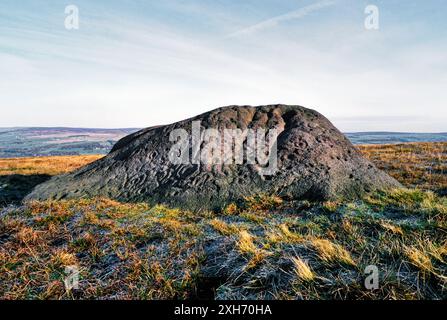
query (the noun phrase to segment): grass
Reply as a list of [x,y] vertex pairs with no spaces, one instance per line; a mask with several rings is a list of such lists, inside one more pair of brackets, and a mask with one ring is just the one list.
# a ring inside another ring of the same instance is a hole
[[[201,226],[196,223],[199,218],[189,213],[163,207],[164,215],[160,216],[161,206],[150,207],[145,204],[123,204],[105,199],[93,199],[78,201],[63,201],[31,202],[21,208],[8,207],[7,214],[0,221],[0,230],[2,241],[0,248],[0,279],[3,284],[0,289],[0,297],[7,299],[71,299],[63,285],[65,267],[77,265],[81,273],[80,291],[74,293],[83,298],[97,298],[102,296],[112,298],[136,298],[153,299],[186,298],[197,273],[198,262],[201,258],[196,237],[200,238]],[[58,220],[47,218],[57,214],[66,218]]]
[[435,143],[411,143],[383,145],[369,145],[359,146],[360,151],[368,158],[379,168],[385,171],[407,187],[412,188],[416,187],[425,190],[430,190],[447,196],[447,142],[437,142]]
[[295,273],[300,280],[307,282],[313,281],[315,279],[315,275],[307,263],[298,256],[294,257],[291,258],[291,259],[294,265],[294,269]]
[[14,175],[12,174],[29,175],[39,174],[42,175],[56,175],[70,172],[101,158],[101,155],[85,155],[81,156],[56,156],[44,157],[22,158],[16,158],[0,159],[0,175]]
[[217,218],[210,220],[209,223],[212,227],[223,235],[232,235],[236,234],[240,231],[240,227],[234,224],[229,224]]
[[[203,279],[210,278],[215,286],[207,298],[226,299],[447,299],[447,199],[439,192],[445,185],[442,178],[434,178],[426,169],[418,172],[417,189],[409,188],[416,180],[410,182],[407,188],[375,193],[351,203],[294,201],[263,194],[230,204],[217,213],[195,212],[148,203],[125,203],[103,198],[73,200],[30,202],[20,206],[7,206],[0,210],[0,299],[188,299],[203,291]],[[7,172],[6,168],[20,174],[62,173],[86,160],[86,158],[52,162],[56,167],[40,162],[0,162],[1,172]],[[397,168],[397,157],[387,151],[396,148],[404,153],[408,149],[435,154],[433,146],[386,147],[368,146],[372,156],[388,162],[391,172]],[[369,290],[364,285],[366,266],[375,265],[379,271],[379,289]],[[78,289],[65,290],[65,267],[78,267],[80,280]],[[406,184],[403,173],[395,176]],[[425,154],[414,159],[432,159]],[[375,153],[381,150],[385,152],[381,157]]]
[[355,266],[355,263],[352,258],[349,252],[340,245],[339,244],[335,244],[329,240],[316,238],[310,240],[311,246],[314,247],[317,252],[320,259],[325,262],[337,262],[349,265]]
[[[298,215],[285,210],[291,203],[285,201],[272,213],[259,212],[266,219],[262,223],[243,218],[245,212],[220,219],[208,213],[196,213],[157,205],[139,204],[125,204],[105,199],[31,202],[21,207],[9,207],[2,210],[0,224],[0,282],[0,297],[7,299],[69,299],[74,298],[185,299],[198,290],[204,270],[216,268],[225,290],[217,291],[217,298],[243,298],[250,299],[269,298],[337,299],[341,296],[366,299],[433,299],[446,298],[446,257],[445,216],[432,216],[420,211],[418,206],[398,206],[393,202],[394,211],[388,209],[388,199],[379,194],[373,203],[370,199],[340,206],[336,212],[329,212],[316,202]],[[364,268],[369,265],[377,265],[381,273],[381,290],[370,291],[362,286]],[[63,284],[65,266],[79,266],[81,280],[79,290],[65,291]],[[432,199],[434,206],[441,206],[445,198]]]
[[411,247],[405,247],[404,250],[405,254],[408,258],[410,262],[411,263],[425,274],[426,273],[432,273],[434,270],[431,259],[427,253],[418,249],[419,248]]
[[272,244],[289,243],[298,243],[303,241],[303,237],[300,235],[296,233],[290,231],[289,227],[285,223],[281,223],[279,226],[275,226],[275,227],[270,230],[272,231],[267,232],[267,237],[268,241]]

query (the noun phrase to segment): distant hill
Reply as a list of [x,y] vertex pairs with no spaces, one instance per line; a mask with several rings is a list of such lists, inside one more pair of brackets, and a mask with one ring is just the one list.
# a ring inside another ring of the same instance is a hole
[[123,137],[138,130],[139,129],[105,129],[83,128],[69,128],[55,127],[53,128],[29,127],[27,128],[0,128],[0,158],[24,157],[62,155],[100,154],[104,154],[108,153],[114,144]]
[[[113,145],[121,138],[138,130],[137,128],[113,129],[77,128],[51,127],[24,127],[22,128],[0,128],[0,158],[28,157],[39,156],[68,155],[106,154],[110,151]],[[413,142],[438,142],[447,141],[447,133],[404,133],[382,132],[357,132],[355,133],[345,133],[352,143],[357,144],[383,144]]]
[[385,132],[359,132],[355,133],[344,133],[350,139],[352,143],[357,144],[390,144],[412,142],[443,142],[447,141],[447,133],[407,133]]

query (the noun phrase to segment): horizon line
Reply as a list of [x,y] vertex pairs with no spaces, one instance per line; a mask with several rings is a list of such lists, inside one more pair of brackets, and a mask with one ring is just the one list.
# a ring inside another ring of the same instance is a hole
[[[108,130],[112,131],[113,130],[140,130],[152,127],[154,126],[144,127],[85,127],[61,126],[20,126],[4,127],[0,126],[0,129],[69,129],[92,130]],[[371,131],[341,131],[342,133],[347,134],[372,133],[381,134],[385,133],[392,134],[447,134],[447,131],[433,132],[423,131],[425,132],[407,131],[401,131],[373,130]]]

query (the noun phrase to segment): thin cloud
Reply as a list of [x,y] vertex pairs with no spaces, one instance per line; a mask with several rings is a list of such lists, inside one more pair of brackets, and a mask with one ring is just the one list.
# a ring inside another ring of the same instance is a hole
[[256,24],[251,26],[235,32],[228,35],[227,38],[239,37],[240,36],[248,35],[270,28],[277,26],[279,23],[291,20],[299,19],[304,17],[313,12],[318,11],[327,7],[332,6],[337,2],[329,0],[327,1],[321,1],[301,8],[297,10],[292,11],[285,14],[268,19]]
[[[263,40],[251,45],[251,41],[222,41],[219,35],[228,33],[229,21],[247,21],[246,11],[210,4],[223,15],[227,15],[226,19],[204,17],[202,22],[214,27],[209,30],[197,27],[198,20],[188,20],[187,24],[159,22],[150,10],[144,17],[132,12],[123,15],[119,8],[111,8],[107,15],[96,15],[92,7],[84,6],[80,30],[67,32],[59,19],[39,20],[39,16],[52,16],[48,10],[28,11],[39,23],[17,23],[15,17],[21,17],[27,7],[0,11],[8,14],[0,30],[0,43],[8,45],[0,48],[0,69],[3,75],[0,79],[0,126],[142,127],[168,123],[190,117],[218,106],[236,104],[261,105],[271,103],[298,104],[316,109],[330,119],[343,131],[413,131],[426,132],[445,131],[447,120],[446,100],[447,63],[442,54],[447,51],[445,42],[433,24],[424,24],[425,20],[436,21],[427,14],[414,19],[402,19],[413,14],[419,8],[408,8],[406,13],[395,7],[383,4],[380,10],[397,10],[398,21],[389,20],[385,29],[370,32],[363,28],[364,5],[358,3],[354,8],[340,5],[343,0],[330,0],[336,3],[338,14],[344,20],[328,19],[324,13],[336,7],[321,9],[299,20],[303,28],[295,30],[296,42],[288,34],[265,32]],[[272,7],[267,5],[258,9],[267,17]],[[289,23],[277,18],[275,22],[287,29]],[[393,116],[401,118],[376,118],[382,116]],[[357,119],[342,119],[348,115]]]

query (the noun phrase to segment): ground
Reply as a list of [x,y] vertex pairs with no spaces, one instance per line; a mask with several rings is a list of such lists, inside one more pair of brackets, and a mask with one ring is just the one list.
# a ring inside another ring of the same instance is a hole
[[[447,299],[447,216],[446,179],[447,143],[420,143],[383,146],[360,146],[362,152],[380,167],[404,184],[407,188],[372,194],[361,200],[350,203],[294,201],[282,199],[274,195],[261,195],[244,199],[217,212],[194,212],[147,203],[127,204],[105,199],[35,202],[19,205],[20,194],[12,199],[4,196],[4,202],[15,203],[0,210],[0,299],[86,299],[90,298],[113,299],[185,299],[189,298],[226,299]],[[24,179],[41,175],[48,176],[69,171],[99,157],[94,156],[88,159],[76,157],[1,160],[0,171],[4,178],[19,175]],[[68,266],[79,268],[80,280],[78,289],[65,290],[64,283]],[[12,188],[6,182],[0,190],[0,196]],[[377,270],[378,283],[371,281]]]
[[51,176],[66,173],[76,169],[102,157],[98,155],[85,155],[83,156],[59,156],[45,157],[23,158],[18,158],[0,159],[0,207],[9,204],[20,204],[23,198],[37,185],[51,178]]
[[376,166],[385,171],[409,188],[418,188],[433,191],[441,195],[447,195],[447,142],[436,142],[434,143],[411,143],[388,145],[368,145],[358,146],[365,156],[374,162]]

